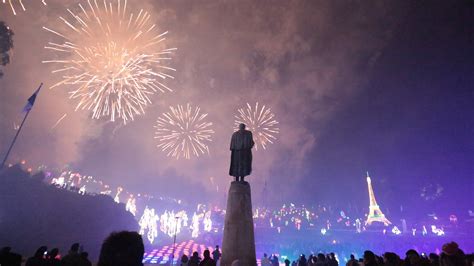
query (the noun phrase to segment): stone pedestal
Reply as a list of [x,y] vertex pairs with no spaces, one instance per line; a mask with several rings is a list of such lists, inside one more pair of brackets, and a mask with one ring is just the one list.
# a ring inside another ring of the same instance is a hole
[[256,265],[256,258],[254,234],[254,227],[252,213],[251,193],[250,184],[247,182],[237,182],[235,181],[231,183],[228,195],[224,229],[223,236],[222,253],[221,266],[231,266],[234,260],[239,260],[239,265],[246,266],[252,266]]

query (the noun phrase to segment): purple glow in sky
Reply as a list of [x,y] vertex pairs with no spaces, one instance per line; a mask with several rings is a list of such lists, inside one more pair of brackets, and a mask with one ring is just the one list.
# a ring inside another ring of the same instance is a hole
[[[216,192],[214,182],[221,188],[227,188],[230,153],[228,147],[234,124],[235,111],[250,102],[257,102],[271,107],[279,123],[278,140],[264,151],[254,152],[254,172],[250,178],[257,203],[265,201],[272,204],[291,201],[297,202],[343,204],[367,201],[365,171],[370,171],[377,190],[377,199],[390,209],[407,208],[415,202],[434,208],[466,210],[473,201],[474,122],[473,55],[468,2],[438,2],[426,6],[418,2],[403,1],[365,2],[303,1],[129,1],[129,8],[138,12],[142,8],[149,11],[159,31],[169,30],[167,42],[178,49],[173,59],[174,80],[169,83],[175,92],[153,97],[153,104],[146,107],[144,115],[125,125],[105,119],[92,120],[86,111],[74,111],[75,105],[68,97],[67,90],[57,88],[42,91],[11,157],[11,161],[26,160],[33,165],[69,166],[85,174],[97,176],[111,184],[127,186],[130,190],[181,197],[192,201],[201,200],[222,201],[226,189]],[[53,38],[42,27],[62,28],[57,17],[66,15],[68,7],[77,8],[76,1],[51,0],[46,7],[40,2],[30,3],[27,10],[14,16],[10,10],[1,5],[0,16],[15,32],[11,63],[3,68],[4,74],[0,81],[0,152],[4,154],[21,118],[21,106],[41,81],[48,87],[58,82],[51,74],[53,67],[40,63],[49,57],[43,47]],[[156,118],[170,107],[187,103],[203,108],[213,123],[215,133],[207,153],[189,160],[176,160],[157,149],[153,135]],[[429,185],[445,187],[444,195],[432,201],[425,201],[419,194]]]

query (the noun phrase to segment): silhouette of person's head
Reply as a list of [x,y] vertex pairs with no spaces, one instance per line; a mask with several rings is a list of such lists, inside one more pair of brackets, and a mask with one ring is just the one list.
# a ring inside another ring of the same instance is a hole
[[325,261],[326,258],[325,258],[324,254],[320,253],[318,253],[317,258],[317,259],[321,261]]
[[204,258],[210,258],[210,251],[206,249],[203,254]]
[[368,250],[364,251],[364,256],[363,254],[364,262],[367,263],[371,263],[375,262],[375,254],[371,251]]
[[59,253],[59,249],[58,248],[54,248],[48,253],[50,254],[48,254],[50,258],[54,259]]
[[355,258],[355,257],[352,253],[350,256],[351,261],[352,260],[356,259]]
[[88,252],[81,252],[80,254],[81,258],[85,259],[83,260],[88,260],[88,256],[89,256]]
[[216,249],[218,250],[219,249],[219,245],[216,245]]
[[192,257],[198,257],[199,256],[198,252],[193,252]]
[[242,123],[240,124],[239,125],[239,130],[245,130],[246,126],[246,125]]
[[79,251],[80,246],[79,243],[76,243],[72,244],[72,245],[70,249],[70,252],[73,253],[78,253]]
[[4,246],[1,250],[0,248],[0,254],[6,254],[11,252],[11,247],[7,246],[5,248]]
[[181,258],[181,262],[185,263],[189,261],[187,260],[189,260],[187,256],[183,254]]
[[134,232],[123,231],[121,232],[115,232],[109,235],[104,241],[101,248],[99,259],[98,266],[141,266],[143,265],[142,261],[144,252],[144,246],[142,238],[138,233]]
[[35,253],[34,257],[38,258],[42,258],[43,257],[45,252],[47,252],[47,248],[46,246],[42,246],[38,248]]

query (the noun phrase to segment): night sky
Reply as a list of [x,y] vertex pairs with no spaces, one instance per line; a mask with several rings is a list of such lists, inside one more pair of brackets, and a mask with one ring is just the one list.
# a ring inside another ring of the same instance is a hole
[[[88,111],[74,112],[75,101],[68,99],[66,88],[42,91],[11,157],[11,162],[24,159],[34,166],[62,167],[66,164],[84,174],[93,175],[113,185],[122,185],[130,190],[187,199],[191,202],[211,201],[222,204],[228,184],[229,145],[235,111],[247,103],[261,102],[272,108],[280,125],[278,140],[266,150],[254,152],[254,172],[250,178],[256,203],[279,204],[283,202],[346,204],[368,205],[365,172],[370,171],[378,203],[391,210],[421,202],[420,189],[431,184],[439,184],[444,188],[443,195],[435,201],[425,202],[426,206],[459,210],[472,206],[474,183],[474,98],[473,5],[466,1],[169,1],[128,1],[131,8],[148,8],[159,28],[170,32],[166,45],[179,48],[171,63],[178,71],[170,85],[175,92],[153,95],[153,104],[146,109],[146,114],[125,125],[105,119],[92,120]],[[27,10],[15,16],[1,4],[0,16],[15,32],[12,62],[3,68],[4,76],[0,81],[0,151],[4,154],[14,133],[14,125],[21,121],[23,104],[41,81],[48,87],[57,81],[49,66],[41,63],[49,54],[42,48],[52,37],[40,28],[61,25],[57,16],[64,15],[66,6],[75,8],[78,1],[57,1],[48,1],[48,7],[26,0]],[[156,118],[171,105],[189,103],[200,106],[213,123],[215,132],[209,154],[188,160],[169,158],[157,147],[153,137]],[[68,115],[55,129],[51,128],[64,113]]]

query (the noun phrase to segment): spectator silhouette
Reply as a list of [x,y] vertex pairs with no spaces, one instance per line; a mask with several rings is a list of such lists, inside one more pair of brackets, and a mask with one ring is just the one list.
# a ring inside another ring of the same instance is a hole
[[420,265],[421,261],[421,259],[417,251],[411,249],[406,252],[405,265],[406,266],[416,266]]
[[285,266],[290,266],[290,262],[291,263],[288,259],[285,259],[284,264],[285,262]]
[[326,258],[324,254],[320,253],[317,256],[317,260],[315,265],[318,266],[327,266]]
[[144,246],[142,238],[137,232],[121,231],[123,232],[115,232],[109,235],[104,241],[101,248],[99,259],[97,266],[142,266],[143,264]]
[[429,255],[429,259],[432,266],[438,266],[440,265],[439,261],[439,257],[438,255],[434,253],[430,253]]
[[346,266],[357,266],[359,265],[358,260],[356,260],[354,255],[352,254],[351,253],[350,258],[346,264]]
[[401,263],[401,261],[399,257],[394,253],[390,252],[385,252],[383,256],[384,266],[399,266]]
[[187,256],[183,254],[181,258],[180,265],[181,266],[188,266],[188,264],[189,260]]
[[216,261],[211,258],[210,255],[210,251],[206,249],[203,254],[204,258],[200,263],[199,266],[216,266]]
[[62,258],[61,263],[62,266],[82,266],[81,263],[82,260],[79,253],[79,249],[80,247],[79,243],[74,243],[71,247],[67,255]]
[[51,266],[59,266],[61,265],[61,261],[60,260],[55,257],[57,257],[59,253],[59,249],[57,248],[53,248],[47,255],[46,264],[44,265]]
[[379,265],[377,263],[375,254],[371,251],[367,250],[364,252],[363,259],[364,266],[375,266]]
[[279,266],[279,260],[277,255],[275,254],[273,254],[270,260],[271,260],[272,266]]
[[21,266],[22,258],[22,256],[18,254],[14,253],[11,252],[11,247],[5,247],[0,250],[0,265],[17,266]]
[[307,260],[304,254],[301,254],[299,259],[298,262],[298,266],[307,266]]
[[335,257],[335,253],[332,253],[332,251],[329,255],[328,261],[328,265],[331,266],[339,266],[339,264]]
[[264,266],[270,266],[272,265],[271,262],[268,257],[266,253],[264,253],[263,258],[261,260],[261,265]]
[[440,256],[439,263],[440,266],[450,266],[465,265],[465,255],[463,251],[461,250],[456,242],[451,242],[443,245],[442,250],[442,252]]
[[92,266],[92,264],[88,258],[88,252],[82,252],[80,253],[81,261],[81,266]]
[[40,246],[42,247],[38,248],[33,257],[30,257],[26,262],[25,266],[44,266],[46,265],[46,261],[44,258],[45,254],[47,251],[47,247],[45,246]]
[[188,265],[191,266],[199,266],[199,264],[201,260],[201,258],[199,256],[198,252],[193,252],[192,256],[189,261]]
[[219,247],[217,244],[216,247],[214,251],[212,253],[213,259],[214,259],[216,263],[220,260],[221,254],[220,249],[219,251]]

